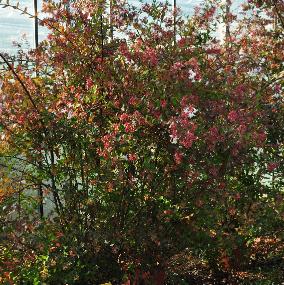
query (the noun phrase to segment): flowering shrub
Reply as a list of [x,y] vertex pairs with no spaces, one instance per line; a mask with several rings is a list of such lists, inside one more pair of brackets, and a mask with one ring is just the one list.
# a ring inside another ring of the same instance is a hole
[[[40,22],[51,30],[49,36],[31,56],[35,70],[23,71],[19,65],[5,74],[1,95],[1,157],[7,158],[14,176],[12,189],[5,187],[1,196],[3,224],[13,220],[12,228],[7,227],[0,262],[2,278],[7,284],[31,284],[97,284],[110,281],[130,284],[142,282],[165,284],[165,271],[171,257],[187,248],[205,259],[214,272],[242,269],[250,262],[251,245],[255,238],[269,233],[276,235],[283,227],[282,153],[283,89],[283,29],[276,32],[263,26],[274,19],[253,16],[251,11],[240,20],[236,20],[234,29],[224,41],[216,39],[213,23],[223,18],[222,5],[208,3],[187,20],[176,12],[174,24],[172,13],[167,4],[145,4],[139,9],[118,1],[114,5],[109,19],[106,1],[89,1],[77,2],[67,9],[64,4],[47,1],[43,9],[51,16]],[[51,199],[54,209],[40,220],[32,214],[33,206],[42,203],[42,199]],[[31,198],[30,191],[39,191],[39,198]],[[6,261],[13,256],[13,264]],[[12,216],[5,215],[9,209]],[[4,167],[3,176],[8,174]]]

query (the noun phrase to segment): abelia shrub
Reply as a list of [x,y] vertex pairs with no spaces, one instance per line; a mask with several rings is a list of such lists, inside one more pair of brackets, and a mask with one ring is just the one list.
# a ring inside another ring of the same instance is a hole
[[[249,247],[250,241],[272,229],[276,231],[281,228],[283,207],[278,198],[282,191],[282,151],[283,135],[281,130],[283,83],[281,64],[283,57],[281,39],[272,40],[275,32],[264,28],[262,24],[273,20],[251,15],[237,21],[229,39],[218,40],[211,23],[222,16],[222,9],[216,4],[209,4],[200,9],[188,20],[176,13],[174,23],[170,5],[160,3],[146,4],[139,9],[118,1],[112,5],[112,13],[109,18],[107,2],[103,1],[79,1],[67,7],[62,3],[47,1],[43,10],[51,15],[41,22],[51,30],[49,36],[31,55],[35,68],[27,71],[13,69],[5,74],[1,95],[1,138],[10,149],[10,155],[20,160],[23,170],[17,185],[29,181],[23,189],[41,193],[36,205],[43,199],[52,199],[53,211],[38,224],[51,226],[51,232],[60,230],[65,238],[64,243],[50,241],[46,247],[39,246],[35,254],[46,255],[46,260],[39,260],[35,275],[42,283],[65,274],[67,284],[89,284],[108,281],[112,278],[123,279],[123,273],[132,274],[134,279],[150,279],[158,274],[164,280],[164,272],[171,256],[187,248],[204,257],[215,271],[239,268],[249,259]],[[28,248],[26,233],[20,228],[16,251],[21,252],[23,242]],[[26,274],[17,267],[10,274],[16,280],[26,280]],[[110,260],[116,269],[113,273],[107,270]],[[41,228],[33,227],[35,242]],[[78,274],[71,275],[70,265],[75,267]],[[265,224],[265,219],[271,219],[271,228]],[[54,263],[58,264],[58,276],[54,272]],[[66,250],[71,257],[72,261],[66,260]],[[21,253],[18,258],[26,259]]]

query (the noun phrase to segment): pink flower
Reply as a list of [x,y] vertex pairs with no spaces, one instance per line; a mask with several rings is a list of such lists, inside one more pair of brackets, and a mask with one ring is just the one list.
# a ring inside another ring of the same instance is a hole
[[191,105],[188,106],[182,110],[181,115],[182,118],[190,118],[194,117],[195,113],[196,113],[196,109]]
[[240,135],[242,135],[246,132],[247,128],[246,125],[242,124],[237,128],[237,129]]
[[176,153],[175,151],[174,159],[177,165],[181,164],[183,156],[183,154],[181,152],[177,151]]
[[120,103],[119,100],[114,100],[114,105],[117,109],[118,108],[120,107]]
[[232,156],[236,157],[239,153],[239,150],[237,148],[233,148],[231,151]]
[[119,47],[119,51],[120,51],[122,55],[127,56],[125,57],[129,56],[130,53],[129,52],[127,44],[124,42],[122,42]]
[[270,173],[271,172],[277,168],[278,167],[278,163],[274,162],[271,162],[267,164],[267,169]]
[[210,168],[209,171],[209,172],[212,176],[217,177],[218,173],[218,171],[217,167],[214,166]]
[[280,93],[281,89],[281,85],[279,84],[275,85],[275,88],[274,89],[276,93]]
[[225,182],[224,182],[220,182],[219,185],[219,189],[223,190],[224,188],[225,190],[226,184]]
[[207,139],[209,149],[212,150],[214,149],[215,145],[219,140],[219,131],[217,127],[211,127],[208,132]]
[[172,66],[172,70],[175,71],[179,71],[180,70],[185,66],[183,62],[178,62],[174,63],[174,65]]
[[267,135],[263,132],[261,132],[257,134],[256,138],[258,143],[262,144],[263,143],[264,143],[267,137]]
[[137,158],[136,154],[131,153],[129,154],[128,155],[128,159],[129,161],[133,161],[137,160]]
[[143,42],[141,38],[137,38],[139,39],[136,39],[136,41],[134,45],[134,49],[138,52],[141,48],[143,44]]
[[194,68],[198,68],[198,60],[194,57],[192,58],[191,59],[187,61],[187,64],[193,67]]
[[86,81],[86,86],[87,90],[91,89],[93,85],[93,80],[90,78],[89,77]]
[[126,122],[128,123],[124,123],[125,132],[128,133],[133,133],[135,131],[134,126],[130,123]]
[[158,60],[156,51],[152,48],[147,48],[144,53],[143,55],[143,59],[147,62],[149,62],[152,66],[156,66],[158,64]]
[[212,139],[213,138],[215,140],[218,138],[219,134],[218,128],[215,126],[213,128],[212,126],[209,130],[209,133]]
[[180,102],[181,107],[186,108],[189,102],[189,98],[190,100],[189,96],[183,96],[181,100],[181,104]]
[[70,86],[70,90],[72,94],[73,93],[75,92],[75,88],[72,84],[72,86]]
[[181,146],[182,144],[185,148],[189,148],[191,147],[193,143],[196,138],[194,134],[190,131],[189,130],[186,134],[186,137],[185,135],[184,139],[181,140]]
[[21,124],[23,124],[25,121],[25,117],[26,116],[22,115],[18,118],[18,123]]
[[219,48],[208,48],[206,51],[207,54],[220,54],[221,53],[221,49]]
[[120,115],[120,120],[122,121],[124,121],[128,120],[129,116],[127,113],[124,113]]
[[184,47],[186,44],[186,38],[181,38],[178,42],[179,47]]
[[142,5],[142,10],[147,13],[151,13],[151,5],[147,3],[146,3]]
[[106,149],[110,149],[111,148],[111,144],[109,140],[105,139],[107,140],[103,140],[104,148]]
[[134,106],[137,105],[138,102],[137,97],[136,99],[133,95],[129,100],[129,102],[128,100],[129,104]]
[[153,111],[153,114],[155,118],[159,119],[161,117],[162,113],[158,111]]
[[166,107],[167,103],[168,102],[164,99],[162,100],[161,101],[161,107],[164,108]]
[[198,71],[194,77],[194,80],[198,81],[202,80],[200,79],[202,78],[200,73]]
[[120,126],[120,125],[121,124],[114,124],[113,127],[115,135],[119,130]]
[[231,122],[235,122],[237,120],[238,116],[237,112],[233,110],[234,111],[230,111],[228,115],[228,120]]
[[177,130],[177,124],[174,122],[172,122],[170,126],[170,133],[173,138],[177,138],[178,133]]

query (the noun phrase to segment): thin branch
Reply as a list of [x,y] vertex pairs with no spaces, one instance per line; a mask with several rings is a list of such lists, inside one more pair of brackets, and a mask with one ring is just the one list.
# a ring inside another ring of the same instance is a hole
[[40,113],[31,94],[28,90],[24,83],[16,72],[13,67],[1,52],[0,51],[0,56],[12,72],[13,74],[19,82],[24,90],[24,91],[32,104],[36,111],[37,111],[39,115]]

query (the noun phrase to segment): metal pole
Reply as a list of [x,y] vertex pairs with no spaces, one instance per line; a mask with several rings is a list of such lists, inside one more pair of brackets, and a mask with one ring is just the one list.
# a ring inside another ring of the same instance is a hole
[[230,12],[231,0],[226,0],[226,41],[228,41],[230,37],[230,27],[229,18]]
[[[43,183],[39,182],[38,187],[38,196],[39,202],[38,209],[40,218],[43,218],[44,217],[44,213],[43,198],[43,189],[42,184]],[[40,160],[39,166],[40,166],[41,168],[42,164]]]
[[35,48],[38,48],[39,41],[38,34],[38,26],[39,28],[38,19],[38,5],[37,0],[34,0],[34,16],[35,14],[34,23],[34,34],[35,44]]
[[173,18],[174,34],[174,43],[176,43],[176,11],[177,5],[176,0],[174,0],[173,3]]
[[112,19],[113,15],[113,0],[110,0],[109,13],[109,18],[110,34],[111,40],[113,40],[113,36],[114,32],[113,27],[113,23]]
[[[34,16],[35,14],[34,23],[34,32],[35,48],[38,48],[39,44],[39,36],[38,30],[39,26],[38,17],[38,5],[37,0],[34,0]],[[38,209],[40,218],[43,218],[44,216],[43,197],[43,191],[42,184],[43,183],[39,182],[38,187],[38,194],[39,204]],[[39,166],[40,168],[42,167],[42,163],[40,160]],[[37,69],[37,65],[36,68],[36,77],[38,76]]]

